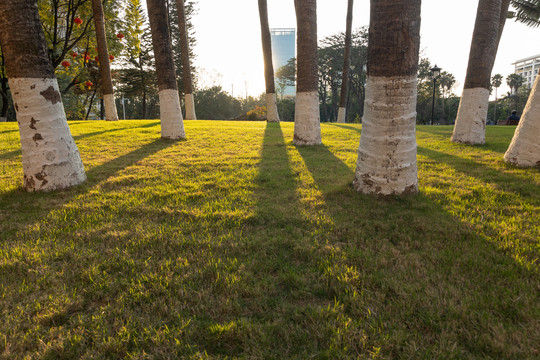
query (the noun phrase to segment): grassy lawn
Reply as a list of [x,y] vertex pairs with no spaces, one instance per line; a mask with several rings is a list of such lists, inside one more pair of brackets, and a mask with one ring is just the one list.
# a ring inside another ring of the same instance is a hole
[[206,359],[343,359],[360,358],[515,359],[540,358],[540,178],[539,169],[516,169],[501,162],[515,127],[488,127],[486,146],[469,147],[450,143],[451,126],[417,127],[420,195],[414,197],[378,199],[357,193],[351,188],[361,127],[357,125],[322,124],[323,147],[296,147],[292,145],[293,123],[185,121],[187,141],[161,140],[159,121],[75,122],[69,123],[87,171],[88,181],[75,189],[38,195],[21,191],[22,171],[17,124],[0,125],[0,359]]

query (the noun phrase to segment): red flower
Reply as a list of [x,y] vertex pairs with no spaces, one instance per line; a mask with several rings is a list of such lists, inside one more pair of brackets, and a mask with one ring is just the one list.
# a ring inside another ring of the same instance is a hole
[[97,56],[95,56],[95,61],[98,62],[99,62],[99,57]]
[[75,52],[73,51],[69,54],[74,58],[75,58],[79,55]]
[[74,20],[74,23],[78,26],[76,27],[80,27],[83,22],[83,20],[81,18],[77,17],[75,18],[74,18],[73,22]]
[[109,55],[110,62],[111,61],[113,61],[115,57],[113,55]]
[[117,36],[118,39],[122,40],[124,38],[124,34],[122,33],[118,33]]
[[60,64],[63,66],[67,69],[71,64],[69,63],[71,62],[65,61],[64,61]]
[[90,81],[86,81],[85,84],[89,89],[93,86],[93,83]]

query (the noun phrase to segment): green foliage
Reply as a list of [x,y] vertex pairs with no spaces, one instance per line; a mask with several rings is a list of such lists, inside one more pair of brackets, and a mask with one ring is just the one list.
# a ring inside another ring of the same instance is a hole
[[238,99],[234,98],[228,93],[223,90],[220,86],[214,86],[206,89],[197,90],[194,95],[196,109],[198,118],[211,120],[216,119],[234,119],[242,113],[242,104]]
[[540,0],[512,0],[511,2],[512,6],[516,9],[516,12],[510,12],[509,17],[513,18],[517,21],[525,24],[532,27],[538,27],[540,24]]
[[159,121],[72,122],[70,126],[88,175],[88,182],[69,190],[43,194],[23,192],[19,137],[16,124],[0,124],[0,313],[0,353],[6,359],[163,359],[257,359],[537,359],[540,341],[539,246],[540,172],[508,166],[501,160],[515,128],[488,126],[485,146],[469,147],[449,142],[452,126],[418,126],[419,196],[377,198],[356,193],[352,188],[361,125],[321,124],[324,146],[294,147],[292,123],[185,121],[189,141],[159,140]]

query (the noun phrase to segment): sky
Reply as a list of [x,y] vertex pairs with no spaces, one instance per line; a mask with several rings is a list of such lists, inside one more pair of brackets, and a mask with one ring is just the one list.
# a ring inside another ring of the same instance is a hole
[[[199,86],[221,85],[224,89],[235,96],[243,97],[247,94],[257,96],[264,92],[264,77],[258,6],[257,0],[198,0],[198,12],[193,19],[197,44],[194,50],[196,55],[194,63],[199,72]],[[426,0],[422,1],[421,56],[426,57],[443,69],[455,75],[457,82],[454,92],[460,96],[465,77],[478,0]],[[540,54],[540,42],[536,40],[540,34],[540,28],[530,28],[513,20],[507,20],[492,74],[500,73],[506,76],[514,71],[513,61]],[[318,39],[344,31],[347,5],[347,0],[317,0]],[[268,0],[269,23],[271,28],[296,28],[294,0]],[[353,18],[353,28],[369,25],[369,0],[360,1],[356,0],[354,5]],[[505,93],[509,90],[505,84],[499,90],[499,94]]]

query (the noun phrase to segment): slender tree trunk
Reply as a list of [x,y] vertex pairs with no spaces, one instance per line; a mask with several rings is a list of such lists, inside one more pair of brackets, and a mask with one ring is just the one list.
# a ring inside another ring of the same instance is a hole
[[195,109],[190,62],[189,55],[189,46],[187,30],[187,24],[184,0],[177,0],[178,24],[180,35],[180,41],[182,64],[183,84],[185,97],[186,119],[195,120],[197,119]]
[[79,152],[68,127],[57,82],[49,59],[44,35],[41,25],[36,0],[1,0],[0,5],[0,23],[3,29],[0,33],[0,41],[5,57],[7,75],[17,115],[20,131],[24,180],[24,188],[28,191],[47,191],[71,187],[84,181],[86,177]]
[[162,138],[175,139],[185,139],[184,127],[177,85],[176,74],[171,46],[168,22],[168,16],[166,8],[165,0],[147,0],[147,5],[152,37],[153,46],[156,66],[156,70],[159,93],[161,125],[161,134]]
[[275,87],[271,42],[271,37],[268,19],[267,4],[267,0],[258,0],[261,29],[261,37],[263,53],[265,74],[266,92],[267,116],[267,121],[272,122],[280,122],[277,106]]
[[320,120],[318,91],[317,87],[318,83],[317,33],[316,0],[295,0],[295,6],[297,22],[297,82],[295,112],[295,122],[293,143],[296,145],[314,145],[321,144]]
[[85,120],[88,120],[89,118],[90,113],[93,105],[93,103],[97,90],[95,89],[92,94],[90,98],[90,100],[87,112],[86,113]]
[[352,37],[352,22],[353,0],[348,0],[346,23],[345,46],[344,60],[341,89],[340,100],[337,122],[340,123],[345,123],[346,117],[346,113],[348,89],[349,74],[350,60],[350,56]]
[[540,80],[540,76],[537,76],[523,113],[511,143],[507,151],[504,156],[504,160],[509,163],[521,167],[540,167]]
[[480,0],[479,2],[471,46],[467,71],[463,93],[461,98],[452,138],[453,142],[469,144],[485,144],[485,130],[489,100],[489,91],[492,69],[494,64],[499,42],[502,35],[510,0]]
[[[100,72],[102,93],[105,110],[105,119],[108,121],[119,121],[115,100],[111,75],[109,56],[106,38],[104,15],[103,8],[101,0],[92,0],[92,5],[94,22],[96,34]],[[102,113],[101,116],[103,118]]]
[[414,194],[418,191],[415,132],[416,118],[417,76],[420,39],[420,20],[421,0],[371,0],[370,21],[368,50],[367,86],[362,128],[354,186],[357,191],[380,195]]

